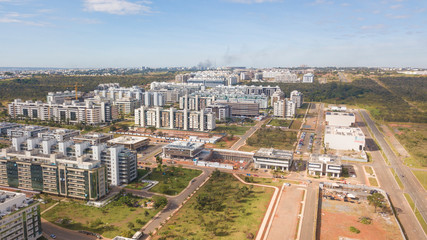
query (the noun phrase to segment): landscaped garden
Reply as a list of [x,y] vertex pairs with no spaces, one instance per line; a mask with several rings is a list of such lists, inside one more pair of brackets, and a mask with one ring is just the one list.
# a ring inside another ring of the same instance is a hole
[[196,177],[200,175],[203,171],[198,170],[172,166],[173,167],[166,166],[162,166],[154,169],[144,180],[152,180],[160,182],[157,185],[150,189],[150,191],[170,195],[176,195],[186,188],[191,180]]
[[72,200],[63,201],[42,215],[43,218],[62,227],[74,230],[84,230],[100,234],[108,238],[113,238],[119,235],[126,237],[130,237],[150,220],[154,216],[159,212],[162,207],[167,204],[166,198],[157,196],[153,197],[155,203],[153,208],[143,208],[144,204],[152,200],[150,199],[145,199],[134,196],[130,194],[125,195],[118,195],[116,199],[104,207],[100,208],[85,205],[84,202]]
[[210,179],[181,209],[157,234],[153,239],[249,239],[253,239],[256,235],[270,201],[273,192],[273,188],[255,187],[243,184],[239,181],[231,174],[215,171]]

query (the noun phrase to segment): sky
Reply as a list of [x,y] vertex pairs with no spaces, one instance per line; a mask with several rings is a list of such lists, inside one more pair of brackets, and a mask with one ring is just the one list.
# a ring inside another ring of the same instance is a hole
[[0,0],[0,67],[49,67],[72,68],[135,67],[209,66],[288,67],[304,65],[316,67],[332,66],[345,67],[427,67],[427,0],[149,0]]

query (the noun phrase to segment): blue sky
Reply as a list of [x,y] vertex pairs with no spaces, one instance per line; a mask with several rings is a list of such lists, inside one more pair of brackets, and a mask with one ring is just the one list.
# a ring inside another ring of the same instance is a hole
[[278,67],[306,65],[313,66],[366,66],[427,67],[427,0],[421,0],[149,0],[0,0],[0,67],[133,67],[194,66],[201,63],[217,66]]

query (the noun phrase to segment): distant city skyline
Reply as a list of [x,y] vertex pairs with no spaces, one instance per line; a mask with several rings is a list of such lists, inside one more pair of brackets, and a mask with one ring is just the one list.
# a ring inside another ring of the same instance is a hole
[[317,67],[335,66],[340,67],[427,67],[427,0],[383,0],[379,1],[359,0],[304,0],[300,1],[278,0],[207,0],[203,1],[189,0],[184,1],[168,0],[81,0],[77,1],[53,0],[0,0],[0,67],[102,68],[112,67],[225,66],[270,67],[294,67],[302,65]]

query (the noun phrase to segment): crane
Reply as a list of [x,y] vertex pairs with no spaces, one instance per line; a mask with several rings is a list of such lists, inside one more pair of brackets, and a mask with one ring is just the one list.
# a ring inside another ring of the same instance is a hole
[[75,99],[78,100],[78,89],[79,87],[83,87],[85,85],[79,85],[77,82],[73,85],[69,85],[65,87],[74,87],[75,89]]

